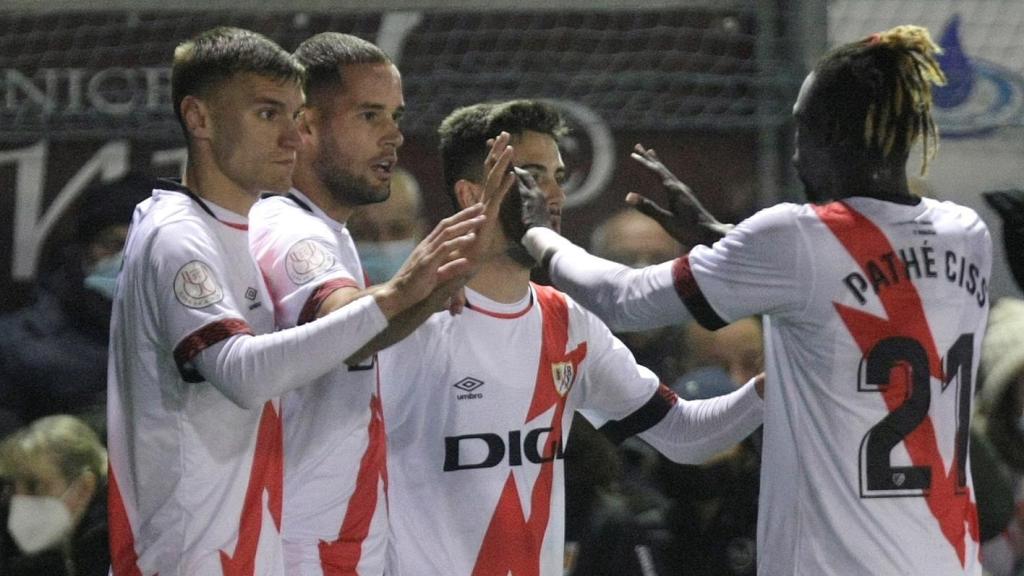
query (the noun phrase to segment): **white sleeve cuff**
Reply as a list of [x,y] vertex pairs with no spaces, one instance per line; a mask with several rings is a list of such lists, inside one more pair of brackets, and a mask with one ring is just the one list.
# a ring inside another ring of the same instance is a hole
[[543,265],[548,258],[558,250],[568,246],[575,246],[573,243],[550,228],[540,227],[534,227],[527,230],[521,241],[526,250],[535,260]]

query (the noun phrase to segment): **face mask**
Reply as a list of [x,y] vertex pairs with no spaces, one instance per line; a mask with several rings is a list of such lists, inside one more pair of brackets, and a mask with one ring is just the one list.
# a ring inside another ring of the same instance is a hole
[[84,280],[85,287],[102,295],[108,299],[112,300],[113,298],[118,275],[122,265],[123,257],[122,251],[99,260],[92,268],[89,274]]
[[404,240],[381,242],[369,242],[357,244],[358,252],[364,269],[372,284],[379,284],[387,281],[392,278],[412,252],[416,245],[416,240]]
[[8,523],[8,530],[20,550],[28,556],[56,546],[70,531],[72,524],[70,512],[60,498],[49,496],[35,496],[16,494],[11,496]]

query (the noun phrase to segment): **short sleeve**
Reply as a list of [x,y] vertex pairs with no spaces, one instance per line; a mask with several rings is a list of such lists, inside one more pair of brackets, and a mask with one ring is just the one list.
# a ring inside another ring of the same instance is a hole
[[250,249],[267,284],[274,305],[276,322],[280,329],[304,324],[315,319],[320,305],[333,291],[344,287],[361,288],[357,280],[360,276],[359,271],[350,269],[338,255],[342,253],[337,236],[322,220],[283,198],[271,198],[258,202],[250,214]]
[[230,271],[221,254],[219,239],[200,223],[193,220],[182,220],[165,224],[155,231],[148,250],[145,267],[141,272],[146,290],[152,297],[156,324],[161,340],[171,344],[175,361],[185,381],[198,381],[202,379],[191,366],[192,359],[201,351],[234,335],[252,333],[229,287]]
[[583,312],[587,330],[587,356],[584,362],[582,383],[584,388],[579,410],[598,428],[607,421],[623,419],[640,409],[657,394],[660,384],[658,377],[650,370],[638,364],[630,351],[597,317],[588,312]]

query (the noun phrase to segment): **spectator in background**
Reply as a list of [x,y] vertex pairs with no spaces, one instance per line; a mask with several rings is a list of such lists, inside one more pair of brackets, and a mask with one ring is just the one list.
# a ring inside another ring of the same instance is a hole
[[3,523],[0,533],[0,573],[9,576],[101,576],[109,573],[109,557],[106,502],[107,454],[96,433],[81,420],[69,415],[55,415],[40,419],[13,434],[0,445],[0,475],[13,489],[0,510]]
[[76,204],[75,235],[61,252],[56,268],[41,271],[32,304],[0,317],[0,437],[40,417],[57,413],[80,413],[101,431],[105,401],[108,339],[112,295],[121,261],[121,253],[134,206],[147,196],[152,186],[152,179],[136,174],[130,174],[114,182],[99,184],[87,189]]
[[401,168],[394,168],[391,177],[391,193],[388,199],[381,203],[364,205],[357,209],[346,224],[354,240],[362,266],[371,284],[380,284],[392,278],[412,252],[427,228],[422,213],[422,197],[418,183],[411,173]]
[[[662,491],[672,500],[665,518],[673,536],[674,564],[691,576],[710,575],[746,576],[756,574],[756,536],[759,487],[761,435],[758,431],[733,447],[699,466],[676,464],[663,458],[659,462],[658,472]],[[671,387],[682,398],[690,401],[728,394],[764,369],[763,334],[760,318],[748,316],[714,332],[694,322],[687,325],[687,372]]]
[[[682,246],[665,231],[655,220],[632,209],[625,209],[616,213],[595,229],[591,237],[591,250],[595,255],[635,268],[639,268],[674,259],[682,253]],[[650,330],[616,334],[635,356],[638,364],[650,368],[666,383],[671,383],[683,372],[684,328],[679,324]]]
[[[732,389],[740,386],[754,376],[763,371],[764,361],[763,329],[760,318],[752,316],[737,321],[716,331],[711,331],[694,322],[686,325],[686,340],[688,352],[685,367],[688,374],[703,368],[714,367],[724,371],[732,383]],[[680,378],[673,387],[678,393],[687,391],[678,389],[685,386],[685,378]]]

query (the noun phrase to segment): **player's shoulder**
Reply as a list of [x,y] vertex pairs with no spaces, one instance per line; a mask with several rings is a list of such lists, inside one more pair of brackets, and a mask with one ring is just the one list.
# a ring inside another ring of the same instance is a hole
[[283,240],[282,236],[286,236],[294,241],[311,236],[329,238],[333,236],[324,215],[307,200],[293,192],[286,195],[266,195],[254,204],[249,213],[250,235],[259,238],[268,235]]
[[266,194],[259,199],[253,206],[250,211],[250,217],[268,217],[284,215],[300,216],[305,215],[312,215],[312,211],[309,205],[305,204],[295,196],[291,194]]
[[553,287],[531,283],[533,291],[542,310],[551,313],[561,313],[562,309],[567,314],[566,318],[570,326],[587,326],[594,324],[605,327],[599,317],[575,300],[568,294]]
[[132,235],[137,235],[144,240],[142,245],[148,254],[149,259],[173,258],[177,256],[194,255],[216,250],[220,242],[212,226],[216,221],[206,214],[199,202],[190,195],[174,190],[156,189],[148,204],[139,208],[143,212],[140,217],[133,225]]
[[783,202],[762,209],[740,222],[737,226],[740,230],[755,231],[786,229],[795,227],[805,220],[814,217],[815,212],[813,206],[809,204],[800,204],[788,202]]

